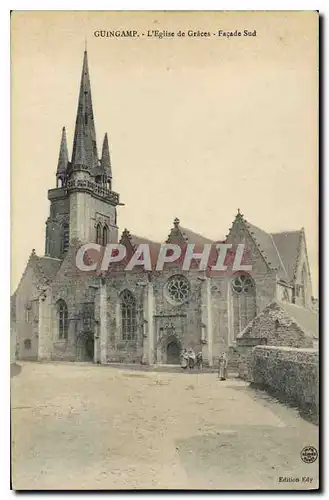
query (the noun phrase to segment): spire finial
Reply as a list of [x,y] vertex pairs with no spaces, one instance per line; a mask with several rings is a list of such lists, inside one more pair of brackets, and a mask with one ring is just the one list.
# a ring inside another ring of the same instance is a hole
[[112,178],[111,164],[109,148],[108,139],[107,133],[105,133],[102,149],[101,166],[101,167],[106,174],[108,178]]
[[85,35],[85,49],[84,49],[86,53],[87,51],[87,38]]
[[178,217],[177,216],[174,220],[174,224],[175,228],[179,228],[178,227],[180,223],[180,221]]
[[57,176],[62,178],[64,174],[65,175],[68,165],[69,160],[68,153],[66,135],[66,131],[64,126],[63,125],[62,130],[60,148],[58,161],[57,168]]

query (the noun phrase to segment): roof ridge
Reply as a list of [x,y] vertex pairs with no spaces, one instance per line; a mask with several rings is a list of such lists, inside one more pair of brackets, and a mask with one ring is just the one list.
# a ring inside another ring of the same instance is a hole
[[275,232],[267,233],[273,235],[288,233],[299,233],[301,232],[303,228],[299,229],[293,230],[284,230]]

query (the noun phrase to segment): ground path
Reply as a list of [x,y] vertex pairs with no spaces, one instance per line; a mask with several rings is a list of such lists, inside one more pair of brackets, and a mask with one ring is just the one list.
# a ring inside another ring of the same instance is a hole
[[[86,364],[62,363],[19,363],[22,369],[12,380],[11,392],[12,406],[12,435],[13,485],[15,489],[217,489],[317,488],[318,462],[306,464],[300,459],[300,452],[305,445],[317,446],[318,427],[302,419],[296,410],[285,406],[261,392],[251,389],[246,382],[235,379],[219,382],[214,373],[194,374],[142,371]],[[279,477],[299,478],[299,483],[279,483]],[[302,477],[313,478],[312,483],[302,483]]]

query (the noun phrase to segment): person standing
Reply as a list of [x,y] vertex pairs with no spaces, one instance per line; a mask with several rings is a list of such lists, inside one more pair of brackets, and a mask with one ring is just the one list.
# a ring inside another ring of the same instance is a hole
[[225,352],[223,352],[220,357],[219,360],[219,365],[218,378],[222,381],[226,380],[227,376],[227,364],[228,364],[227,360],[227,356]]
[[196,360],[196,364],[199,370],[201,370],[203,367],[203,358],[202,351],[200,351],[197,353]]
[[184,349],[181,353],[181,367],[182,369],[186,369],[188,365],[189,361],[188,354],[186,349]]
[[193,369],[195,364],[195,360],[196,358],[194,350],[191,348],[190,347],[188,351],[189,367],[191,369]]

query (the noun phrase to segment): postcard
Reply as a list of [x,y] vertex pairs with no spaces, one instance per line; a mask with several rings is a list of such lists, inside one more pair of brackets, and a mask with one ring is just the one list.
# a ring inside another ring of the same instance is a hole
[[312,490],[319,489],[318,220],[319,13],[310,11],[215,11],[13,11],[11,15],[12,171],[11,365],[11,488],[15,490],[228,490]]

